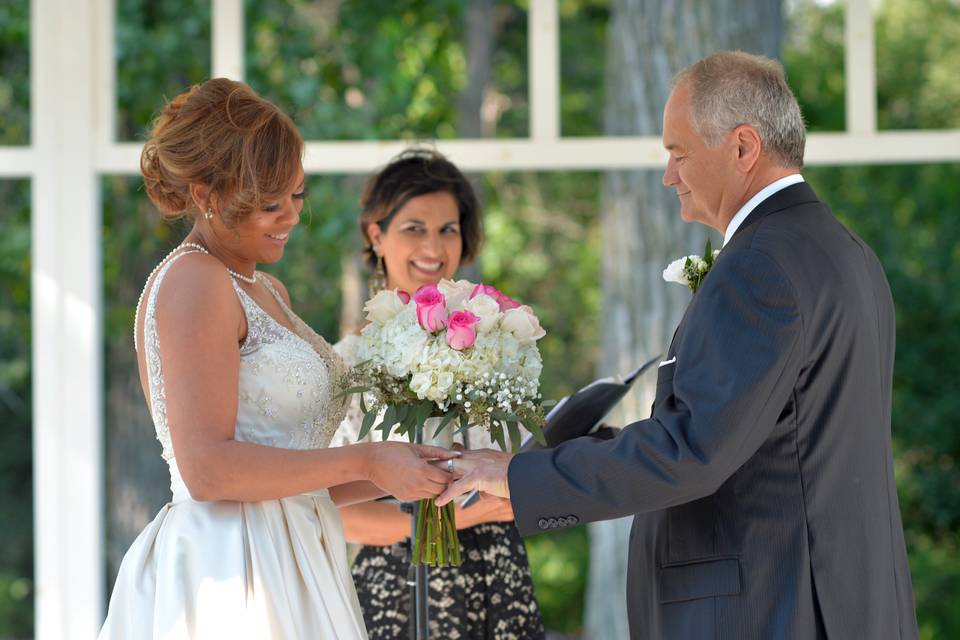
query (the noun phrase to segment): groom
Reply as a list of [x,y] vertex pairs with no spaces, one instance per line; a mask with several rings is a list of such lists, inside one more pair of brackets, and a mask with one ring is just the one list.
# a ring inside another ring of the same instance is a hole
[[676,191],[683,219],[711,226],[724,234],[724,248],[690,304],[660,367],[651,418],[626,426],[615,440],[580,438],[551,450],[515,455],[486,451],[466,454],[454,464],[462,475],[437,502],[474,488],[510,498],[521,534],[633,514],[627,593],[632,638],[729,639],[807,638],[917,638],[918,632],[893,471],[890,431],[891,391],[895,336],[893,301],[881,265],[868,246],[840,223],[800,176],[806,134],[799,108],[778,62],[744,53],[718,52],[680,72],[664,111],[663,142],[670,155],[662,183]]

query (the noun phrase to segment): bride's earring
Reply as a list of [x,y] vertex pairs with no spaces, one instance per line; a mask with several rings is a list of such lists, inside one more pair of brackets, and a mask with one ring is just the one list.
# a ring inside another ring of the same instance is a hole
[[375,295],[386,288],[387,284],[384,259],[378,247],[374,247],[373,250],[377,257],[377,264],[375,269],[368,281],[368,297],[372,299]]
[[214,214],[211,207],[208,207],[204,213],[203,215],[206,220],[208,221],[212,219]]

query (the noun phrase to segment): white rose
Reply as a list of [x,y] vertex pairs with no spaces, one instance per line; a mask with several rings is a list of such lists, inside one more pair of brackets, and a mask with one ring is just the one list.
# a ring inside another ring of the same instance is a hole
[[447,371],[443,371],[438,374],[436,387],[445,393],[451,388],[454,383],[454,378],[453,374]]
[[523,305],[523,306],[505,311],[501,325],[505,330],[511,333],[520,341],[533,340],[537,340],[543,337],[545,333],[536,317],[529,306]]
[[663,279],[668,282],[673,282],[688,286],[689,282],[684,269],[687,257],[683,257],[673,261],[664,270],[662,274]]
[[418,372],[411,377],[410,386],[409,384],[410,389],[416,393],[419,398],[423,399],[426,393],[430,390],[431,384],[431,377],[427,374],[422,372]]
[[364,305],[364,309],[367,319],[373,322],[383,324],[387,322],[399,313],[404,310],[406,306],[402,300],[395,291],[389,290],[382,290]]
[[479,317],[480,319],[476,326],[477,333],[487,333],[495,327],[500,315],[499,303],[493,298],[485,294],[479,294],[464,304],[464,308]]
[[444,279],[437,284],[438,288],[445,298],[447,308],[451,311],[461,309],[476,285],[466,280],[461,280],[455,281]]
[[436,386],[431,386],[425,394],[426,398],[436,403],[439,403],[446,399],[447,395],[447,391]]

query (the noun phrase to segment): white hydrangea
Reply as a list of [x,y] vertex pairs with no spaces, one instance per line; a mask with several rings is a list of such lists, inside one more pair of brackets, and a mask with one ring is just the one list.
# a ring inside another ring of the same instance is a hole
[[475,285],[465,281],[442,281],[438,286],[446,298],[449,310],[455,305],[478,316],[476,341],[470,349],[456,350],[448,345],[444,331],[432,335],[421,328],[416,318],[416,305],[412,302],[398,309],[393,292],[368,303],[368,325],[363,329],[358,358],[385,372],[421,399],[429,399],[445,410],[452,403],[468,403],[467,397],[479,397],[509,413],[539,396],[539,379],[542,372],[542,360],[535,341],[544,335],[538,320],[528,306],[501,312],[495,298],[482,293],[469,300]]

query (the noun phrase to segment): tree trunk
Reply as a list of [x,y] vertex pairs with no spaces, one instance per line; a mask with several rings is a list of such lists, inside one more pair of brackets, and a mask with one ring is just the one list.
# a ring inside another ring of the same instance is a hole
[[[648,358],[664,352],[691,296],[685,288],[662,281],[661,271],[670,261],[682,255],[701,252],[709,231],[701,225],[683,225],[674,193],[661,185],[661,171],[617,171],[606,174],[602,193],[603,257],[603,353],[600,374],[626,373]],[[607,81],[605,132],[609,135],[659,135],[662,131],[662,111],[668,97],[673,75],[698,59],[718,50],[737,49],[778,57],[783,33],[781,0],[613,0],[608,30]],[[630,518],[591,524],[591,561],[585,616],[587,636],[596,640],[628,637],[625,594]],[[636,391],[623,401],[611,423],[626,424],[648,416],[654,395],[655,375],[647,375],[637,383]]]
[[[464,28],[466,43],[466,80],[458,102],[457,134],[461,138],[475,138],[492,137],[496,127],[496,113],[483,108],[488,100],[493,67],[493,55],[497,38],[507,16],[502,7],[498,10],[493,0],[469,0],[464,11]],[[476,261],[459,269],[457,276],[476,282],[481,280],[481,256]],[[485,199],[485,191],[481,173],[466,175],[475,190],[481,213]]]

